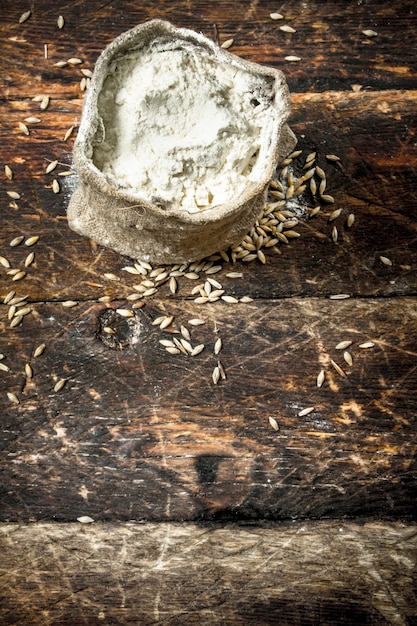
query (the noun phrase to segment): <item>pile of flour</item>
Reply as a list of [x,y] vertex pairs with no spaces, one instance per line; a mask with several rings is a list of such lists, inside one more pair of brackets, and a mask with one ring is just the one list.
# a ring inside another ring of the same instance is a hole
[[224,203],[238,196],[249,182],[261,179],[263,174],[259,156],[262,144],[267,144],[268,127],[271,120],[271,88],[266,81],[230,64],[220,63],[203,49],[184,41],[179,43],[157,42],[147,48],[135,50],[113,62],[98,98],[98,111],[104,125],[104,140],[94,146],[93,163],[102,171],[112,186],[162,206],[175,206],[190,212],[195,212]]

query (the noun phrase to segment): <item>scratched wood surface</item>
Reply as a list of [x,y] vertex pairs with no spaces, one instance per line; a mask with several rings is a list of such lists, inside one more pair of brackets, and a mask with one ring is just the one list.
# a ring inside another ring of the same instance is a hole
[[[26,23],[17,24],[25,3],[5,3],[1,19],[3,50],[0,61],[2,161],[13,169],[13,179],[2,176],[1,255],[19,269],[32,249],[36,258],[22,281],[14,281],[3,265],[0,272],[1,298],[12,289],[26,297],[32,310],[16,328],[10,328],[9,306],[1,305],[1,351],[6,369],[1,374],[3,483],[0,516],[3,521],[55,520],[70,521],[85,513],[97,520],[287,519],[377,515],[407,519],[415,517],[416,313],[416,122],[415,59],[411,52],[416,23],[410,3],[359,5],[355,3],[294,4],[282,21],[271,21],[272,3],[241,3],[242,12],[227,2],[216,8],[200,3],[170,3],[158,9],[149,4],[79,2],[59,6],[37,3]],[[234,53],[284,69],[293,94],[291,123],[303,152],[294,163],[294,173],[301,174],[306,155],[315,150],[336,202],[308,220],[306,206],[315,206],[311,197],[295,206],[300,237],[268,254],[266,262],[226,264],[216,276],[229,296],[253,298],[252,303],[197,305],[190,293],[196,282],[182,278],[176,295],[164,284],[131,319],[123,319],[113,310],[132,306],[128,298],[139,278],[121,270],[132,262],[71,232],[66,225],[66,207],[78,177],[59,177],[71,163],[71,149],[82,109],[81,68],[92,68],[99,52],[116,34],[150,17],[162,17],[213,36],[215,23],[221,40],[234,36]],[[169,356],[158,342],[197,315],[207,323],[192,330],[192,345],[207,344],[199,357]],[[41,236],[34,248],[8,245],[13,237]],[[173,326],[163,332],[151,322],[160,315],[175,315]],[[343,340],[351,341],[352,365],[347,365],[336,345]],[[213,386],[211,375],[219,358],[228,378]],[[28,115],[41,118],[25,135],[18,126]],[[80,66],[55,67],[56,61],[76,56],[84,62]],[[44,112],[32,98],[45,93],[52,99]],[[278,30],[281,23],[291,24],[297,31],[290,35]],[[212,353],[217,336],[224,342],[219,357]],[[327,219],[336,206],[343,212],[335,223]],[[57,158],[58,169],[45,175],[45,166]],[[45,342],[45,354],[34,359],[34,349]],[[326,373],[321,389],[315,382],[320,369]],[[231,270],[244,272],[240,280],[225,276]],[[292,64],[283,60],[288,53],[303,59]],[[74,299],[79,305],[67,310],[61,304]],[[353,227],[345,227],[349,213],[356,215]],[[59,194],[50,189],[54,178],[60,182]],[[379,34],[371,38],[361,32],[369,27]],[[345,300],[329,300],[340,292],[351,297]],[[328,153],[338,154],[340,162],[325,160]],[[53,386],[63,378],[65,387],[57,393]],[[59,14],[65,17],[64,29],[56,27]],[[338,225],[338,241],[332,241],[332,227]],[[34,374],[29,380],[24,368],[28,362]],[[16,201],[5,194],[12,190],[21,195]],[[362,350],[358,345],[371,341],[375,346]],[[315,407],[311,414],[298,416],[307,407]],[[75,128],[67,141],[63,137],[70,126]],[[401,29],[401,43],[392,46]]]
[[0,612],[1,624],[62,625],[183,624],[277,625],[370,626],[411,625],[416,623],[415,557],[417,552],[416,525],[369,522],[362,525],[343,522],[322,522],[303,525],[253,526],[227,528],[172,524],[94,524],[89,526],[39,523],[35,535],[29,526],[5,524],[0,528],[2,551],[0,566],[2,585]]
[[[12,181],[0,173],[0,255],[20,269],[31,250],[36,258],[18,282],[0,265],[0,302],[13,288],[33,309],[16,328],[10,328],[9,305],[0,304],[0,415],[1,622],[7,624],[192,624],[391,624],[407,626],[417,623],[415,585],[417,318],[417,142],[417,74],[415,6],[411,0],[294,2],[280,5],[269,1],[207,3],[200,0],[134,3],[126,0],[58,2],[3,0],[0,13],[0,134],[2,161],[13,169]],[[131,320],[121,318],[114,309],[131,307],[130,295],[138,279],[121,269],[132,262],[73,233],[66,225],[66,207],[78,178],[58,176],[68,168],[82,109],[81,68],[92,69],[101,49],[122,31],[155,16],[223,40],[234,37],[233,53],[284,70],[292,93],[291,124],[303,153],[294,163],[294,174],[300,175],[307,153],[315,151],[336,202],[310,220],[305,206],[315,206],[308,196],[295,207],[300,237],[267,254],[267,263],[226,264],[216,276],[229,296],[253,298],[251,303],[197,305],[190,293],[196,282],[180,278],[176,295],[164,283]],[[168,356],[158,341],[197,315],[207,322],[191,330],[193,346],[203,341],[207,347],[198,357]],[[163,332],[151,322],[163,313],[176,316],[171,328]],[[228,377],[214,387],[210,375],[219,357]],[[41,236],[34,248],[8,245],[14,237]],[[336,344],[349,340],[353,364],[348,366]],[[18,127],[27,116],[40,117],[25,136]],[[59,69],[54,63],[78,56],[84,63]],[[44,112],[32,98],[41,93],[51,97]],[[56,159],[61,163],[55,171],[45,175],[45,165]],[[91,526],[70,523],[83,516],[96,520]],[[334,224],[327,219],[335,207],[343,211]],[[212,352],[217,337],[224,341],[218,358]],[[315,378],[324,369],[326,382],[318,389]],[[284,22],[297,30],[289,35],[278,29]],[[34,349],[45,342],[45,353],[34,358]],[[226,277],[231,270],[244,273],[240,280]],[[285,20],[270,20],[273,11],[283,12]],[[19,25],[19,17],[30,8],[30,19]],[[73,309],[61,306],[67,299],[79,302]],[[342,160],[330,163],[324,155],[334,153]],[[60,182],[59,194],[50,189],[55,177]],[[355,213],[354,226],[346,228],[348,214]],[[333,224],[338,228],[338,242],[331,241]],[[53,391],[59,379],[66,380],[62,391]],[[63,29],[56,27],[59,14],[66,18]],[[301,62],[286,62],[286,55],[297,55]],[[341,293],[351,296],[343,301],[329,298]],[[369,28],[378,34],[370,38],[361,32]],[[311,414],[298,415],[306,407],[315,407]],[[358,348],[370,340],[373,348]],[[16,394],[18,405],[6,393]]]

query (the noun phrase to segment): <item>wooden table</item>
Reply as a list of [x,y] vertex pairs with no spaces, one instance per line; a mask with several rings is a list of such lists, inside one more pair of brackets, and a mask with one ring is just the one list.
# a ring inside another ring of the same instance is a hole
[[[1,9],[0,108],[3,164],[11,168],[1,175],[0,290],[0,337],[1,473],[0,527],[3,549],[0,613],[3,624],[416,624],[417,616],[415,576],[416,547],[417,279],[417,117],[416,11],[411,1],[275,3],[271,2],[115,2],[31,3],[5,0]],[[175,294],[166,280],[140,309],[130,297],[141,278],[122,269],[134,263],[68,230],[65,211],[78,178],[68,173],[88,75],[103,47],[121,32],[151,18],[162,18],[224,41],[233,37],[232,53],[284,70],[292,95],[291,125],[302,153],[290,164],[296,177],[302,175],[306,157],[314,151],[335,202],[329,205],[306,193],[288,207],[298,219],[298,236],[266,252],[266,263],[215,261],[222,269],[212,276],[236,302],[196,303],[191,289],[211,276],[200,270],[199,282],[180,276]],[[181,324],[191,331],[192,343],[206,346],[199,356],[169,355],[159,341],[179,336]],[[7,300],[25,296],[30,311],[20,319]],[[227,378],[213,385],[212,371],[220,359]],[[153,320],[173,315],[173,323],[163,331]],[[348,340],[352,362],[335,346]],[[115,309],[134,310],[133,318],[123,318]],[[205,325],[192,327],[187,320],[203,317]],[[220,336],[223,348],[217,356],[212,349]],[[43,355],[33,356],[39,344],[45,344]],[[57,61],[82,60],[58,68]],[[52,172],[44,171],[56,159],[60,163]],[[285,18],[273,20],[269,14],[280,11]],[[292,34],[279,29],[284,24],[296,29]],[[319,372],[324,371],[324,384],[316,385]],[[30,8],[27,20],[18,20]]]

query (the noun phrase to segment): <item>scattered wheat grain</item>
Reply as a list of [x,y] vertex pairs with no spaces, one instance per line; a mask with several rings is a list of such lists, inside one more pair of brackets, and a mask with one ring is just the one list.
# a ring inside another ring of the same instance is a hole
[[6,192],[9,197],[15,200],[17,200],[21,198],[21,196],[18,192],[14,191],[8,191]]
[[343,209],[335,209],[330,215],[328,219],[329,222],[331,222],[337,219],[341,214]]
[[54,392],[58,392],[61,390],[62,390],[66,383],[66,379],[59,379],[54,386]]
[[279,27],[281,31],[285,32],[286,33],[295,33],[296,31],[297,30],[288,25],[283,25]]
[[18,126],[21,131],[24,135],[29,136],[29,128],[22,122],[18,122]]
[[43,343],[36,347],[36,348],[34,351],[33,355],[35,358],[41,356],[45,350],[46,346],[47,345]]
[[231,38],[229,39],[228,39],[221,44],[221,48],[225,49],[229,49],[233,44],[235,39]]
[[31,11],[29,10],[21,14],[18,21],[19,24],[23,24],[25,22],[29,19],[31,15]]
[[343,354],[343,357],[346,363],[350,366],[354,365],[353,364],[353,360],[352,356],[350,352],[346,350]]
[[270,416],[268,418],[270,426],[276,431],[280,430],[279,429],[279,426],[277,421],[274,417]]
[[318,388],[321,388],[325,380],[325,371],[323,370],[321,370],[317,376],[316,383]]
[[70,138],[72,133],[74,129],[74,126],[71,126],[65,133],[63,140],[66,141]]
[[335,347],[336,350],[344,350],[352,345],[353,342],[349,340],[346,340],[339,342]]
[[308,407],[300,411],[299,410],[298,416],[301,417],[305,416],[309,414],[315,410],[315,407],[313,406],[309,407]]
[[20,404],[20,401],[16,394],[12,392],[7,392],[7,396],[10,402],[17,405]]
[[321,198],[325,203],[332,204],[335,202],[333,196],[327,194],[323,194],[322,196],[321,194]]
[[126,318],[130,318],[134,316],[134,312],[130,310],[121,308],[117,308],[119,309],[116,309],[116,313],[117,313],[122,317]]
[[27,239],[24,242],[27,247],[30,247],[34,245],[39,241],[40,237],[41,236],[32,236]]
[[13,276],[12,280],[15,281],[19,281],[23,279],[26,275],[26,272],[22,270],[23,271],[19,271]]
[[214,384],[217,385],[219,381],[220,377],[220,371],[218,366],[215,366],[212,373],[212,379]]
[[30,364],[28,363],[26,363],[25,366],[25,375],[27,379],[32,379],[33,375],[33,370]]
[[16,315],[11,321],[9,326],[10,328],[14,328],[21,324],[23,320],[23,316],[19,315]]
[[345,377],[346,377],[346,374],[340,366],[333,360],[330,361],[330,362],[333,367],[340,376]]

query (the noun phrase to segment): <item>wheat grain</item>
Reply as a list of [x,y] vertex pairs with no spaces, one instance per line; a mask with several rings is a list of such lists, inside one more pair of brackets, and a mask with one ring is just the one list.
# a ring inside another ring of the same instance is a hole
[[47,109],[49,105],[50,99],[51,98],[47,95],[44,95],[40,104],[40,109],[43,110]]
[[13,172],[11,168],[6,164],[4,167],[6,177],[10,180],[12,180],[13,176]]
[[353,360],[352,356],[349,351],[344,351],[343,356],[344,359],[346,363],[350,366],[354,365],[353,364]]
[[355,215],[352,213],[348,215],[347,221],[346,223],[348,228],[352,227],[353,224],[355,220]]
[[29,136],[29,130],[27,126],[22,122],[18,122],[18,126],[21,131],[24,135]]
[[297,30],[288,25],[283,25],[279,27],[281,31],[285,32],[286,33],[295,33],[296,31]]
[[31,11],[29,10],[21,14],[18,21],[19,24],[23,24],[25,22],[29,19],[31,15]]
[[33,375],[33,370],[30,364],[28,363],[26,363],[25,366],[25,375],[27,379],[32,379]]
[[214,345],[214,353],[215,355],[219,354],[222,348],[222,340],[219,336],[216,341]]
[[58,392],[61,390],[62,390],[66,383],[67,382],[66,379],[60,378],[56,383],[53,388],[54,392]]
[[122,317],[126,318],[130,318],[134,316],[134,312],[130,310],[121,308],[117,308],[119,309],[116,309],[116,313],[117,313]]
[[359,344],[359,348],[364,349],[371,348],[375,346],[375,344],[373,342],[369,341],[361,344]]
[[43,343],[39,345],[38,345],[34,351],[33,355],[35,358],[41,356],[45,350],[46,346],[47,345]]
[[174,318],[174,316],[170,315],[172,316],[164,316],[159,325],[160,329],[163,330],[169,326],[170,326]]
[[268,418],[270,426],[276,431],[280,430],[279,429],[279,426],[277,421],[274,417],[270,416]]
[[64,27],[65,21],[63,16],[61,15],[60,14],[57,20],[57,24],[59,29],[62,29]]
[[185,340],[189,341],[191,340],[191,336],[189,330],[183,325],[181,325],[180,328],[180,332],[182,336]]
[[197,326],[205,324],[205,320],[204,320],[200,318],[193,318],[189,320],[188,319],[188,323],[193,326]]
[[74,129],[74,126],[72,126],[65,132],[63,140],[66,141],[70,138],[72,133]]
[[162,346],[167,347],[171,347],[175,348],[175,344],[173,341],[165,339],[163,339],[159,340],[159,342]]
[[323,370],[321,370],[317,376],[316,383],[318,388],[321,388],[325,380],[325,371]]
[[165,348],[167,352],[173,355],[181,354],[182,351],[179,349],[175,347],[167,347]]
[[344,350],[352,345],[353,342],[349,340],[346,340],[339,342],[335,347],[336,350]]
[[315,407],[313,406],[309,407],[308,407],[300,411],[299,410],[298,416],[301,417],[305,416],[309,414],[315,410]]
[[22,280],[26,275],[26,272],[24,271],[19,271],[13,276],[12,280],[14,281],[18,281]]
[[335,220],[341,215],[342,211],[342,209],[335,209],[330,215],[328,219],[329,222],[331,222]]
[[9,326],[10,328],[14,328],[21,324],[22,320],[23,320],[23,316],[19,315],[16,315],[11,321]]
[[10,402],[17,405],[20,404],[20,401],[16,394],[12,392],[7,392],[7,396]]
[[342,376],[342,377],[346,377],[346,375],[342,368],[333,360],[330,361],[331,364],[338,374]]
[[8,191],[6,192],[9,197],[15,200],[17,200],[21,198],[21,196],[18,192],[14,191]]
[[327,194],[323,194],[322,196],[321,194],[321,199],[325,202],[329,204],[330,204],[334,203],[334,199],[333,196]]
[[221,48],[225,49],[229,49],[233,44],[235,39],[231,38],[229,39],[228,39],[221,44]]

